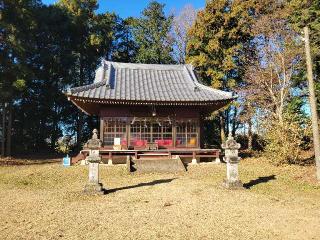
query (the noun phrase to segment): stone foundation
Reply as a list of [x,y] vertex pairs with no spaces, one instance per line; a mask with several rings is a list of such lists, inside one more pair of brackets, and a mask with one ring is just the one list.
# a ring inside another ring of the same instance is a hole
[[226,188],[234,190],[240,189],[244,189],[242,182],[239,180],[232,182],[229,181],[225,179],[223,182],[223,186]]
[[100,183],[87,183],[84,188],[84,193],[90,195],[103,195],[105,192],[104,188],[103,190],[103,185]]

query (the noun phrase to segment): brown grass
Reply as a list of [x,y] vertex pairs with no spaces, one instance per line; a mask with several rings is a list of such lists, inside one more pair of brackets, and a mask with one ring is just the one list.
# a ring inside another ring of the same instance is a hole
[[289,166],[275,167],[262,159],[244,159],[240,165],[241,180],[248,186],[248,190],[232,191],[222,188],[221,183],[225,174],[225,165],[204,164],[190,167],[188,172],[180,174],[164,174],[130,175],[126,172],[124,166],[101,166],[101,181],[111,192],[103,196],[87,196],[82,194],[82,190],[87,180],[87,168],[82,166],[65,168],[58,164],[51,164],[20,166],[0,166],[0,239],[320,239],[320,186],[316,183],[314,167]]

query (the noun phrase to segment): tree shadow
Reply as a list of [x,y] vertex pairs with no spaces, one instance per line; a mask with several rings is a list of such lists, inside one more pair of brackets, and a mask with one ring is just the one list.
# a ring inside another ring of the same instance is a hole
[[177,178],[172,178],[168,179],[163,179],[155,180],[151,182],[141,183],[134,185],[117,188],[111,189],[104,189],[104,193],[106,194],[111,193],[118,191],[129,189],[141,187],[148,186],[152,186],[165,183],[168,183],[176,179]]
[[32,160],[26,159],[3,158],[1,159],[0,160],[0,166],[13,166],[36,165],[40,165],[57,163],[61,163],[63,161],[60,159],[43,159],[39,160],[31,159]]
[[249,189],[253,186],[254,186],[261,183],[265,183],[269,181],[274,180],[276,179],[276,175],[271,175],[269,176],[259,177],[256,179],[252,180],[247,183],[244,183],[243,186],[244,188]]

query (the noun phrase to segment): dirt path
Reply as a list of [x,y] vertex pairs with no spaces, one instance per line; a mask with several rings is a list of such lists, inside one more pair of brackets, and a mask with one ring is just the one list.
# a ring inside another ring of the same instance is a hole
[[190,167],[188,172],[181,174],[128,175],[123,166],[103,167],[101,181],[112,192],[104,196],[84,196],[81,192],[87,178],[87,169],[80,166],[65,168],[57,164],[30,166],[20,166],[0,167],[0,239],[320,239],[320,186],[314,183],[314,179],[300,177],[312,172],[313,168],[292,167],[278,168],[252,160],[246,160],[240,165],[241,177],[250,189],[239,191],[228,191],[219,186],[225,174],[225,165],[203,165]]

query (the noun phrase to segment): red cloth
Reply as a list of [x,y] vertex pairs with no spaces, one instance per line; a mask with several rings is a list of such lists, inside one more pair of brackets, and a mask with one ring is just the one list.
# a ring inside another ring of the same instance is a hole
[[171,146],[173,144],[173,140],[171,139],[157,139],[159,140],[155,140],[155,144],[156,143],[160,146]]
[[136,146],[141,147],[146,145],[147,144],[147,140],[136,140],[133,145]]

